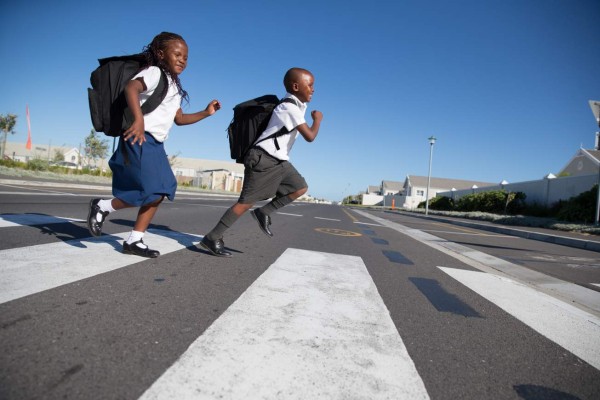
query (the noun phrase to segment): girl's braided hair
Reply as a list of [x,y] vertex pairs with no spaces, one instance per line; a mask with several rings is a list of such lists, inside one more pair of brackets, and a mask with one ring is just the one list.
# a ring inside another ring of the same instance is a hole
[[171,74],[166,64],[158,55],[159,50],[166,51],[169,41],[177,40],[185,42],[182,36],[174,33],[166,32],[162,32],[153,38],[151,43],[144,47],[142,53],[145,57],[148,66],[156,66],[166,73],[170,75],[173,81],[176,85],[181,96],[187,102],[189,102],[189,94],[183,89],[180,81],[178,75],[171,75]]

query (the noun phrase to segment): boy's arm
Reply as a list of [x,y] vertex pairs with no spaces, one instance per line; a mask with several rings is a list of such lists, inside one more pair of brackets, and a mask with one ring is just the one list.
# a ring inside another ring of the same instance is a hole
[[147,89],[142,77],[128,82],[125,89],[125,95],[128,106],[133,116],[134,120],[131,126],[123,133],[123,137],[126,141],[132,137],[132,144],[136,144],[138,141],[141,145],[145,140],[145,129],[143,115],[139,102],[139,94]]
[[220,101],[216,100],[212,100],[207,106],[205,110],[198,112],[190,114],[184,114],[181,108],[179,108],[175,116],[174,122],[179,126],[192,124],[197,122],[216,113],[221,107]]
[[316,137],[319,131],[321,121],[323,117],[322,112],[315,110],[311,111],[311,116],[313,120],[313,124],[310,128],[306,122],[298,126],[297,129],[307,142],[312,142]]

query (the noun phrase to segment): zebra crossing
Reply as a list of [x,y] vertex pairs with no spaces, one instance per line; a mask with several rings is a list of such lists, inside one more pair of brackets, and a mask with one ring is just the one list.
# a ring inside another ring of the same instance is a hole
[[[259,398],[314,398],[429,399],[426,387],[415,366],[361,257],[288,248],[142,395],[140,399],[187,398],[243,398],[245,393],[253,393]],[[9,249],[0,251],[0,304],[141,262],[148,262],[144,258],[121,254],[122,241],[128,232],[115,234]],[[440,266],[439,270],[483,297],[597,369],[600,369],[600,318],[534,288],[490,271],[471,271]],[[202,236],[156,229],[147,233],[149,239],[164,255],[198,244]],[[15,226],[83,222],[67,218],[24,214],[0,216],[0,234]]]

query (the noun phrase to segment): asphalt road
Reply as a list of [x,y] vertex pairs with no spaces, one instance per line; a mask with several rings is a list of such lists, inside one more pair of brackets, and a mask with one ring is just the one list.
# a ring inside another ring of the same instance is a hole
[[121,239],[132,227],[136,210],[122,210],[110,215],[100,238],[90,237],[85,222],[90,198],[110,196],[108,188],[2,182],[0,186],[0,293],[0,399],[272,398],[395,399],[599,399],[600,390],[600,253],[486,232],[393,213],[357,211],[333,205],[292,204],[273,216],[273,239],[263,235],[250,215],[243,216],[225,236],[225,245],[235,256],[230,259],[213,257],[195,245],[236,199],[230,197],[179,193],[175,202],[162,204],[144,241],[163,255],[151,260],[120,254]]

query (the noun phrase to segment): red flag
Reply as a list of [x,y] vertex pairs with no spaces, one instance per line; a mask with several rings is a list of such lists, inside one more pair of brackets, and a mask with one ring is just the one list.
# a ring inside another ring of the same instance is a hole
[[26,149],[30,150],[31,148],[31,135],[30,118],[29,109],[27,104],[26,109],[26,113],[28,129],[28,137],[26,145]]

